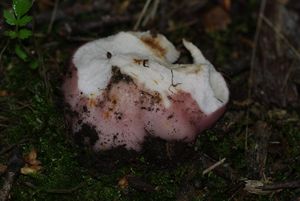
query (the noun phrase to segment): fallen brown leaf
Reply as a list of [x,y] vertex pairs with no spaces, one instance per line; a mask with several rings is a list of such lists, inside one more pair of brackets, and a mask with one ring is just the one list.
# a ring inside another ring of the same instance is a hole
[[122,177],[118,182],[118,186],[122,189],[124,189],[128,188],[128,181],[126,176]]
[[221,0],[221,4],[226,11],[229,11],[231,7],[231,0]]
[[38,172],[38,171],[42,169],[42,166],[30,166],[26,165],[22,168],[21,169],[21,173],[25,175],[29,174],[33,174]]
[[22,168],[21,169],[21,173],[25,175],[30,174],[36,173],[37,172],[42,169],[41,163],[38,159],[37,161],[37,153],[36,149],[33,148],[24,158],[25,162],[25,166]]
[[33,148],[29,153],[29,154],[25,156],[25,161],[30,163],[30,161],[36,160],[37,156],[37,153],[35,149]]
[[6,171],[7,167],[6,165],[0,164],[0,174],[4,173]]
[[8,92],[5,90],[0,90],[0,97],[3,97],[8,96]]
[[118,8],[117,7],[117,11],[119,14],[123,14],[128,8],[131,2],[131,0],[126,0],[121,3],[120,4]]
[[216,6],[206,12],[203,17],[202,22],[204,26],[206,32],[213,32],[223,30],[225,30],[227,27],[231,22],[231,18],[227,12],[225,11],[223,7],[219,6]]

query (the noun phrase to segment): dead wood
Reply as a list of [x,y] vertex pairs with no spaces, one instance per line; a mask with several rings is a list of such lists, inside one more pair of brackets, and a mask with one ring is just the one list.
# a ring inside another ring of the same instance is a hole
[[287,189],[291,189],[300,188],[300,180],[297,180],[293,181],[287,181],[274,183],[270,184],[266,184],[261,187],[259,187],[259,189],[266,190],[276,190]]

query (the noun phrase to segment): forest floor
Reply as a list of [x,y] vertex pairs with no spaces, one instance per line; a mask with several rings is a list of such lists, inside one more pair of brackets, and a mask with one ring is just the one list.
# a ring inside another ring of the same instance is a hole
[[[25,14],[34,18],[31,22],[25,23],[24,27],[34,32],[18,39],[8,36],[7,31],[20,31],[20,27],[7,24],[5,19],[0,17],[0,191],[0,200],[29,201],[79,200],[103,201],[120,200],[124,201],[157,200],[175,200],[180,201],[195,200],[233,200],[237,201],[290,200],[300,200],[300,108],[290,106],[280,107],[262,102],[254,97],[249,82],[252,66],[253,51],[256,47],[255,38],[262,0],[218,1],[196,0],[186,1],[172,0],[152,1],[143,16],[143,10],[146,1],[130,0],[118,1],[92,0],[83,1],[35,0],[33,7]],[[172,41],[181,53],[180,63],[192,61],[181,42],[183,38],[193,42],[224,76],[228,83],[231,93],[227,111],[214,127],[198,136],[190,156],[174,162],[166,161],[167,166],[149,162],[141,155],[138,163],[123,165],[109,173],[99,172],[83,162],[80,152],[70,138],[64,120],[62,98],[60,92],[62,77],[76,48],[89,41],[119,32],[133,29],[140,30],[152,30],[163,34]],[[11,2],[0,1],[0,10],[11,9]],[[4,193],[10,196],[4,198]],[[11,176],[8,171],[16,175]]]

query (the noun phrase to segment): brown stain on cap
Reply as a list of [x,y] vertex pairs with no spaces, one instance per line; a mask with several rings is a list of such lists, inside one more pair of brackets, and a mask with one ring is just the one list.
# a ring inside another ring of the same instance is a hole
[[141,41],[153,51],[157,56],[161,57],[165,57],[166,53],[166,49],[162,47],[158,38],[151,37],[147,37],[143,36],[145,37],[141,37]]

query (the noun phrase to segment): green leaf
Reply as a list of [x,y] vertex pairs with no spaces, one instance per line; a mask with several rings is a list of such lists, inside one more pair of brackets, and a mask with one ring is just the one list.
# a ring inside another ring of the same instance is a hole
[[18,33],[14,31],[5,31],[4,34],[12,39],[14,39],[18,37]]
[[12,25],[16,25],[17,21],[15,17],[15,16],[12,11],[8,10],[4,10],[3,13],[3,15],[7,24]]
[[28,56],[26,52],[18,45],[16,45],[15,50],[16,55],[21,59],[24,61],[27,61]]
[[21,18],[17,20],[17,24],[20,26],[24,26],[28,24],[28,23],[32,21],[32,17],[27,15],[26,15]]
[[39,61],[37,60],[32,60],[34,61],[30,62],[30,68],[33,69],[33,70],[38,68],[39,66]]
[[26,39],[30,37],[31,35],[32,37],[32,31],[28,29],[21,29],[18,33],[18,38],[24,40],[22,39]]
[[29,11],[32,5],[32,4],[31,0],[13,0],[13,9],[17,18],[20,18]]

